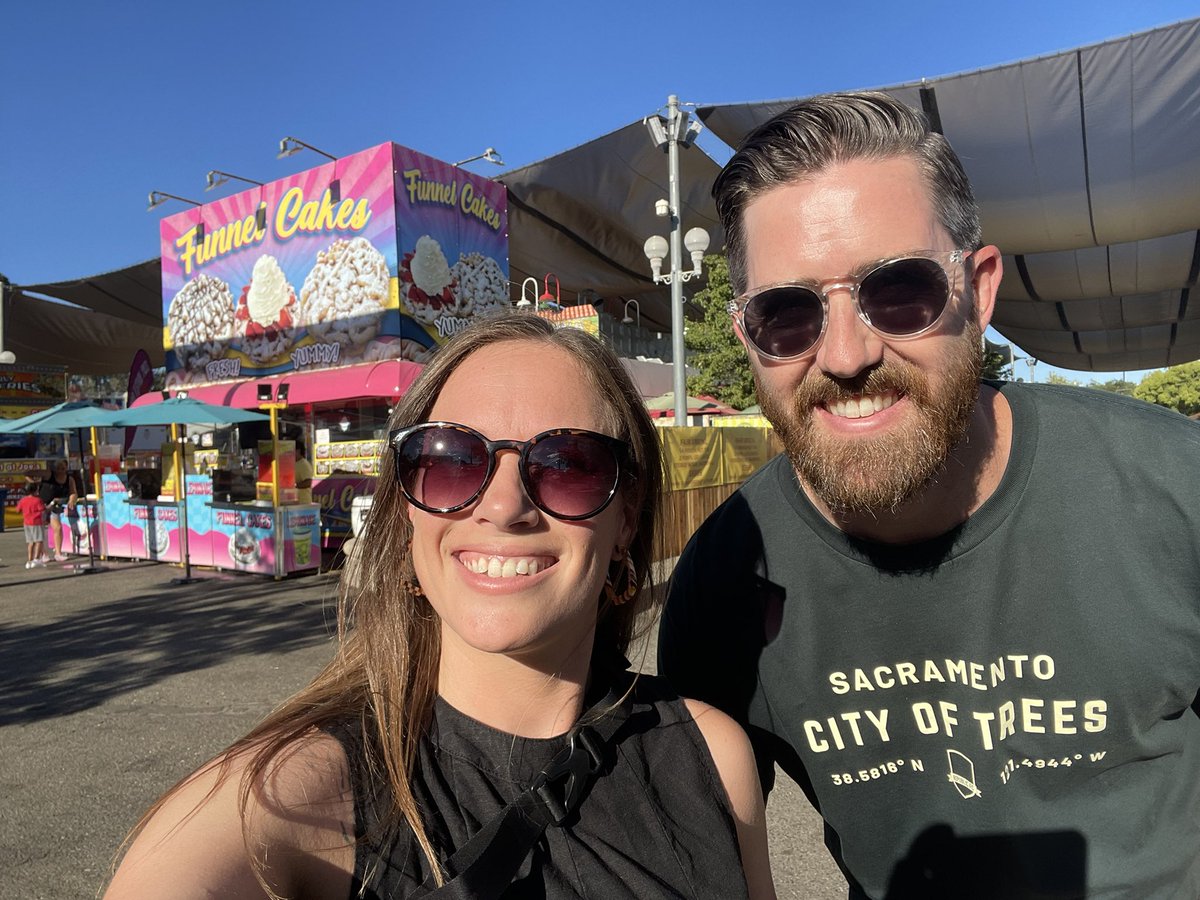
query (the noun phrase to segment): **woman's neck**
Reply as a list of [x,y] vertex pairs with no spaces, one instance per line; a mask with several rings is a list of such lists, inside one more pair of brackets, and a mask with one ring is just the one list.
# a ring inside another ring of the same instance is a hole
[[438,693],[455,709],[493,728],[522,737],[545,738],[563,734],[573,726],[582,713],[590,664],[592,634],[588,633],[586,645],[565,654],[565,659],[550,665],[499,653],[482,653],[444,636],[440,663]]

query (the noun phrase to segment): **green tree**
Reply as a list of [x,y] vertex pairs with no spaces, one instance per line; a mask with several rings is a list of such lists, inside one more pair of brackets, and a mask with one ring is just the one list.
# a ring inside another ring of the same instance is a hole
[[1045,380],[1047,384],[1071,386],[1080,386],[1080,382],[1066,377],[1055,372],[1049,372]]
[[990,342],[985,342],[983,368],[981,378],[989,380],[1013,380],[1008,358],[1007,351],[996,350]]
[[708,394],[740,410],[756,403],[752,370],[745,350],[734,333],[728,307],[733,298],[726,258],[720,254],[709,254],[704,261],[707,277],[705,287],[695,293],[691,302],[702,310],[702,320],[688,322],[685,333],[685,346],[690,352],[687,358],[688,365],[698,370],[698,374],[687,377],[688,394]]
[[1093,382],[1089,386],[1093,388],[1119,394],[1126,396],[1133,396],[1137,386],[1135,383],[1124,379],[1112,379],[1102,382]]
[[1134,397],[1189,415],[1200,411],[1200,361],[1194,361],[1148,374],[1134,390]]

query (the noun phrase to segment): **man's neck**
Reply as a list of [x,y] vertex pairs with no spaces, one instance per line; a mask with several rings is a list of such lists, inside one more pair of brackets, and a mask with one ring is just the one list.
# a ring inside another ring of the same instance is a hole
[[890,544],[906,544],[934,538],[965,522],[997,489],[1008,462],[1012,438],[1012,415],[1007,400],[995,389],[983,384],[966,435],[950,454],[944,466],[924,490],[897,509],[868,513],[835,511],[828,506],[801,480],[801,485],[811,503],[834,526],[854,537]]

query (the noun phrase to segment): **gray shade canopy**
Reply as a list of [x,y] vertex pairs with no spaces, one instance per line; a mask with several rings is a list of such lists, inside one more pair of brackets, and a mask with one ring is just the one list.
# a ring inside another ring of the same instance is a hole
[[[985,240],[1004,251],[1005,274],[992,326],[1031,356],[1065,368],[1102,371],[1137,370],[1200,359],[1200,303],[1190,301],[1200,263],[1200,18],[1104,43],[988,69],[882,88],[915,108],[925,110],[960,155],[979,200]],[[698,114],[724,142],[736,147],[748,132],[796,100],[705,106]]]

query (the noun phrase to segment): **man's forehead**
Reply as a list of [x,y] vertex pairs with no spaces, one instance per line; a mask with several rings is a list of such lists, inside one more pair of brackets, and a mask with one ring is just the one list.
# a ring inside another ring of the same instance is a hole
[[857,160],[836,164],[804,178],[768,190],[747,205],[744,223],[747,271],[751,285],[803,276],[822,277],[845,274],[871,263],[900,256],[915,250],[949,249],[948,237],[935,211],[917,161],[910,157],[892,157],[880,160]]

